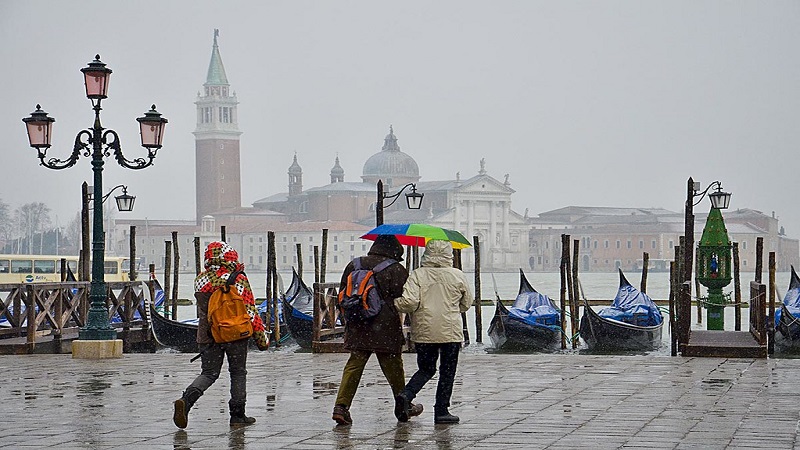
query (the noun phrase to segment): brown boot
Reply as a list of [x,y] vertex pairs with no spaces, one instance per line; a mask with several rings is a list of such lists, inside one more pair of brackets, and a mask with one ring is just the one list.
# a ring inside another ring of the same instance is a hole
[[332,415],[332,419],[337,422],[338,425],[352,425],[353,422],[349,412],[349,408],[344,405],[335,405]]
[[193,387],[189,387],[183,392],[182,397],[174,402],[173,423],[179,428],[183,429],[187,427],[188,423],[188,414],[190,409],[203,393],[201,390]]
[[423,412],[424,408],[422,404],[413,404],[412,402],[410,409],[408,413],[409,418],[413,417],[418,416]]

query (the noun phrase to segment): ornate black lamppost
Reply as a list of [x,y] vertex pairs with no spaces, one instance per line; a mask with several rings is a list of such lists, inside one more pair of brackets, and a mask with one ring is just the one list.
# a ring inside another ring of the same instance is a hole
[[[700,191],[700,185],[689,178],[688,193],[686,204],[684,264],[683,282],[688,282],[686,289],[691,289],[691,280],[694,254],[694,220],[693,209],[707,194],[712,205],[698,250],[699,259],[697,270],[698,281],[709,289],[708,303],[724,305],[724,297],[721,290],[725,286],[730,283],[731,244],[726,231],[720,210],[728,208],[731,194],[722,191],[721,182],[715,181],[708,185],[704,190]],[[709,330],[721,330],[724,326],[723,306],[708,306],[707,326]],[[709,193],[710,188],[716,188],[716,192]],[[695,202],[696,197],[700,198]]]
[[[51,145],[51,135],[52,125],[55,119],[51,117],[37,104],[36,109],[30,116],[22,119],[26,123],[30,146],[37,150],[41,165],[56,170],[68,168],[76,164],[81,155],[92,158],[93,176],[93,214],[92,271],[90,293],[90,307],[86,324],[79,332],[79,339],[88,341],[111,340],[116,339],[116,331],[111,327],[106,302],[106,285],[104,279],[104,237],[102,204],[107,196],[103,196],[102,177],[104,158],[112,155],[121,166],[131,169],[144,169],[152,164],[157,152],[162,146],[164,126],[168,121],[157,112],[154,105],[142,117],[135,119],[140,123],[141,145],[147,149],[147,156],[130,160],[123,156],[118,135],[115,131],[103,127],[100,121],[101,101],[107,97],[109,80],[112,72],[97,56],[83,70],[86,94],[92,103],[95,114],[93,127],[79,131],[76,137],[72,153],[67,159],[47,158],[47,151]],[[128,195],[123,186],[123,195],[117,198],[118,206],[132,209],[134,197]]]
[[384,193],[383,184],[382,180],[378,180],[377,185],[376,223],[377,227],[383,224],[383,219],[384,199],[393,199],[386,207],[392,206],[403,191],[407,188],[411,187],[411,192],[406,194],[407,207],[410,209],[420,209],[424,194],[416,192],[416,185],[413,183],[409,183],[404,186],[396,193],[391,195]]

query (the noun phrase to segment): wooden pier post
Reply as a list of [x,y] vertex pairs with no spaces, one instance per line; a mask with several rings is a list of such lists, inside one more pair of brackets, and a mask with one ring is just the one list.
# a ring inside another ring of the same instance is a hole
[[315,274],[314,278],[316,284],[320,282],[320,269],[319,250],[319,246],[314,245],[316,246],[313,246],[313,250],[314,266]]
[[171,247],[173,242],[169,241],[165,241],[164,273],[164,285],[163,290],[165,298],[163,303],[164,307],[163,311],[165,317],[171,318],[171,306],[172,304],[170,300],[170,281],[172,258]]
[[201,247],[200,236],[195,236],[193,240],[194,246],[195,268],[196,276],[200,274],[203,263],[201,259],[202,252]]
[[327,263],[327,251],[328,229],[323,227],[322,234],[322,248],[321,253],[320,282],[324,284],[326,279]]
[[130,226],[129,243],[129,281],[136,281],[137,277],[137,273],[136,244],[136,228],[135,224]]
[[565,240],[568,240],[568,236],[564,234],[561,235],[562,251],[560,266],[560,278],[561,282],[560,289],[561,326],[562,330],[561,348],[566,350],[566,309],[567,287],[566,262],[568,257],[566,253],[568,253],[567,245],[565,245]]
[[[579,304],[580,298],[579,294],[580,290],[579,285],[578,270],[579,258],[580,240],[576,239],[573,242],[572,274],[572,287],[574,298],[571,309],[572,313],[572,319],[571,323],[574,331],[579,329]],[[579,339],[575,337],[577,334],[573,332],[572,347],[574,349],[578,348]]]
[[669,302],[669,326],[670,336],[671,356],[677,356],[677,335],[675,323],[675,311],[676,313],[675,301],[678,291],[678,283],[677,283],[679,271],[678,270],[678,264],[674,261],[670,261],[670,279]]
[[410,272],[413,270],[412,251],[412,246],[406,246],[405,266],[407,271]]
[[756,237],[756,257],[755,280],[758,283],[762,283],[763,259],[763,237]]
[[89,194],[87,181],[82,184],[82,198],[81,221],[81,264],[80,264],[78,277],[80,281],[90,281],[90,268],[91,252],[89,227],[89,214],[88,210],[89,204]]
[[647,287],[647,281],[649,265],[649,252],[643,252],[643,262],[641,278],[640,289],[641,293],[646,293]]
[[[265,297],[268,307],[268,312],[272,306],[272,300],[274,296],[272,289],[272,260],[271,255],[272,247],[270,244],[271,239],[274,239],[274,235],[272,231],[267,231],[267,253],[266,264]],[[269,317],[268,317],[264,324],[266,330],[269,331],[270,329]]]
[[[58,296],[55,302],[54,314],[55,316],[56,325],[53,331],[53,337],[55,352],[60,354],[62,350],[62,333],[64,323],[63,316],[63,305],[65,300],[64,295],[64,289],[58,289]],[[60,258],[60,278],[61,282],[66,281],[67,275],[67,264],[65,258]]]
[[768,354],[774,354],[775,326],[775,299],[777,294],[775,277],[776,275],[776,253],[772,250],[768,255],[768,268],[769,274],[768,299],[767,324],[768,346]]
[[221,241],[226,242],[227,242],[226,231],[226,227],[227,226],[223,225],[220,227],[220,231]]
[[[695,276],[694,281],[696,303],[697,321],[698,325],[703,323],[702,313],[703,305],[701,301],[701,292],[699,278]],[[699,252],[695,254],[695,267],[699,267]]]
[[172,320],[178,320],[177,312],[179,285],[179,277],[180,259],[178,237],[177,231],[172,231],[173,255],[174,261],[173,265],[174,269],[173,274],[172,299]]
[[473,238],[474,266],[475,298],[475,311],[476,343],[482,343],[482,309],[480,269],[480,245],[479,236],[475,235]]
[[275,239],[275,233],[272,231],[268,231],[268,271],[271,275],[267,278],[271,281],[271,286],[267,292],[271,292],[271,297],[267,297],[267,301],[272,305],[273,337],[276,348],[280,346],[280,340],[281,338],[278,303],[277,274],[277,263]]
[[297,264],[297,268],[298,274],[302,280],[303,273],[303,269],[302,248],[302,244],[300,243],[296,243]]
[[741,304],[742,298],[741,293],[740,270],[739,245],[738,242],[732,242],[733,254],[734,294],[735,303],[734,308],[734,331],[741,331]]

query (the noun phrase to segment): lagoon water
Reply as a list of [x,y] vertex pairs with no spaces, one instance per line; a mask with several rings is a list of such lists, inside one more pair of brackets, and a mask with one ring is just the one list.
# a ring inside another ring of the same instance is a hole
[[[589,299],[596,300],[606,299],[610,303],[616,294],[619,282],[617,273],[581,273],[579,276],[584,296]],[[503,299],[512,299],[516,297],[519,287],[519,272],[509,272],[507,273],[481,273],[481,299],[488,300],[496,298],[493,279],[497,287],[497,294]],[[557,303],[560,295],[560,274],[551,272],[526,272],[527,279],[536,290],[549,296]],[[648,274],[647,293],[655,300],[667,300],[669,296],[669,273],[657,272]],[[487,331],[494,312],[494,306],[481,307],[483,345],[473,345],[466,347],[465,351],[484,351],[492,346]],[[266,298],[266,272],[249,272],[248,276],[256,298]],[[178,298],[193,299],[193,273],[180,273]],[[788,272],[776,273],[777,303],[783,300],[791,276]],[[662,337],[663,343],[661,348],[649,354],[669,356],[670,352],[669,333],[669,323],[665,323]],[[743,300],[747,301],[748,293],[747,286],[754,277],[753,272],[743,272],[741,278]],[[473,343],[475,342],[475,312],[474,308],[467,313],[469,334]],[[195,306],[180,306],[178,313],[179,319],[196,317]],[[725,330],[734,330],[734,309],[730,307],[725,309]],[[692,328],[705,329],[706,318],[704,309],[701,325],[697,323],[696,308],[692,307]],[[640,285],[640,272],[626,273],[627,280],[638,289]],[[742,330],[748,330],[748,309],[742,309]],[[284,286],[288,287],[291,280],[291,273],[279,273]],[[326,282],[338,281],[341,273],[327,273]],[[314,272],[306,272],[303,276],[306,283],[310,285],[314,277]],[[474,273],[466,272],[467,277],[474,289]],[[724,289],[725,294],[733,291],[733,282]],[[585,346],[582,341],[578,351],[585,352]],[[765,271],[763,281],[768,282],[768,275]],[[566,352],[575,352],[571,348]],[[665,321],[667,321],[665,305]]]

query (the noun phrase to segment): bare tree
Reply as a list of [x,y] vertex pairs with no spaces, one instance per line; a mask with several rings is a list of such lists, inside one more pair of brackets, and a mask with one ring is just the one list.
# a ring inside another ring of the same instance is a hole
[[15,211],[15,218],[17,219],[18,235],[24,237],[27,249],[26,253],[33,253],[33,237],[38,233],[42,233],[51,226],[50,208],[42,202],[27,203],[19,207]]
[[0,201],[0,241],[6,241],[10,239],[12,234],[13,228],[13,222],[8,204],[1,200]]

